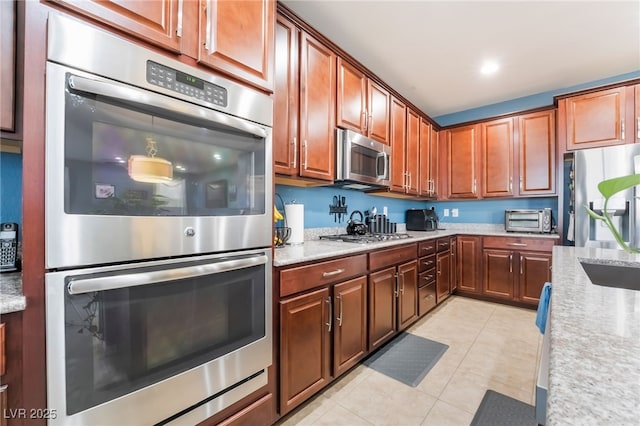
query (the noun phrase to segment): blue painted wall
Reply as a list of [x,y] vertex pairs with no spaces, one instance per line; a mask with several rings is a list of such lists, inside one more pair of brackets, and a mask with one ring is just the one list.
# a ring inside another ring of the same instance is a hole
[[22,218],[22,156],[19,154],[0,152],[0,222],[13,222],[21,224]]
[[[405,210],[413,208],[428,208],[435,207],[443,227],[447,223],[481,223],[504,224],[504,209],[527,209],[552,208],[554,217],[557,217],[558,206],[556,197],[490,200],[440,201],[412,201],[368,195],[360,191],[326,187],[314,188],[301,188],[282,185],[276,185],[276,193],[281,196],[285,204],[294,201],[305,206],[305,228],[345,226],[348,218],[343,219],[342,223],[334,222],[334,216],[329,214],[329,209],[334,195],[345,197],[349,215],[354,210],[364,211],[376,207],[379,213],[383,213],[383,208],[387,205],[390,222],[405,223]],[[459,210],[459,217],[444,217],[444,209],[455,209]],[[281,202],[276,198],[276,205],[281,208]]]
[[433,118],[440,126],[445,126],[497,116],[552,105],[554,96],[590,88],[632,79],[640,78],[640,70],[633,72],[607,78],[583,84],[532,95],[498,103],[458,112],[439,116]]

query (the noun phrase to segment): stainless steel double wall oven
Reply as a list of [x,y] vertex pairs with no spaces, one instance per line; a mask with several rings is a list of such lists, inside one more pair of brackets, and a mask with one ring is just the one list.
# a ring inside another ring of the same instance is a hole
[[189,66],[68,17],[54,14],[49,17],[46,108],[46,269],[47,387],[49,408],[58,412],[51,424],[195,424],[268,383],[266,369],[272,362],[271,300],[272,150],[271,142],[272,98],[220,77]]

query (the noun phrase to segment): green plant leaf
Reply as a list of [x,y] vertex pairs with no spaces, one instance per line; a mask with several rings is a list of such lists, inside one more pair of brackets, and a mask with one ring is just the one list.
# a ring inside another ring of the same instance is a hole
[[608,199],[612,196],[617,193],[633,187],[640,184],[640,174],[635,174],[604,180],[598,184],[598,189],[603,196]]
[[590,207],[584,206],[588,214],[591,218],[599,220],[603,220],[605,219],[604,216],[599,215],[589,208]]

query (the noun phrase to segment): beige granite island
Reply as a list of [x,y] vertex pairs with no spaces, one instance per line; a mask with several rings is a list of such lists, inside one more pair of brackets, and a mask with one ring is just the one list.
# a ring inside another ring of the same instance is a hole
[[563,247],[557,246],[553,248],[553,271],[550,316],[546,331],[550,333],[549,378],[546,425],[613,425],[640,425],[640,291],[606,287],[592,284],[579,262],[579,258],[598,259],[602,262],[635,262],[640,268],[640,256],[616,250]]

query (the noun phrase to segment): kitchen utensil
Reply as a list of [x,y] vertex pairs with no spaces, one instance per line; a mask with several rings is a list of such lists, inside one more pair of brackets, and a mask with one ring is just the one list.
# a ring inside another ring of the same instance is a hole
[[287,227],[276,227],[275,230],[274,241],[274,245],[276,248],[281,247],[283,247],[289,239],[291,235],[291,228]]
[[[363,235],[367,233],[367,229],[366,225],[362,222],[363,218],[363,214],[358,210],[354,210],[350,216],[346,231],[350,235]],[[354,218],[355,214],[359,215],[360,219],[359,220]]]

